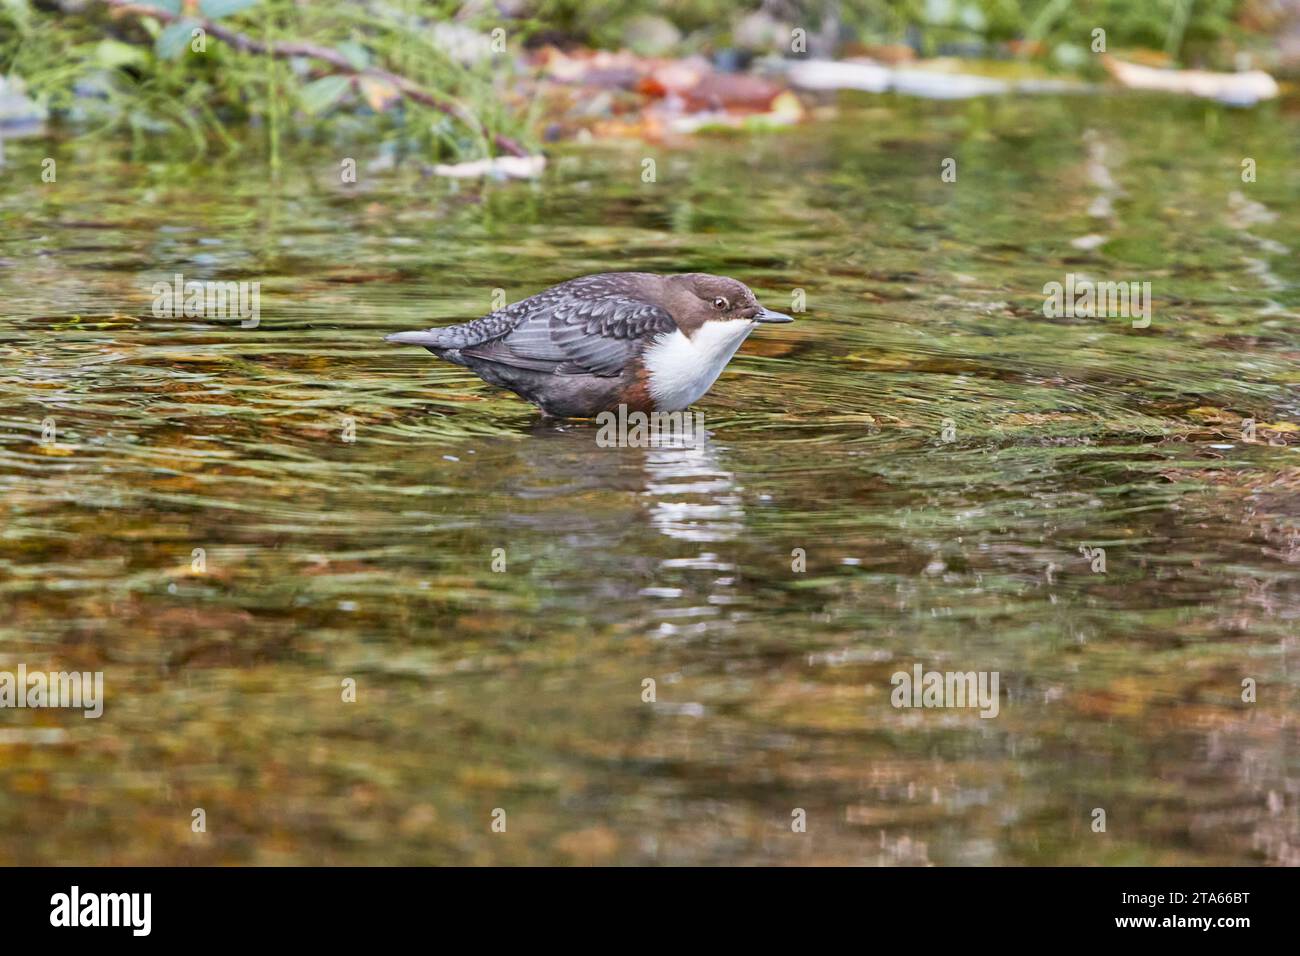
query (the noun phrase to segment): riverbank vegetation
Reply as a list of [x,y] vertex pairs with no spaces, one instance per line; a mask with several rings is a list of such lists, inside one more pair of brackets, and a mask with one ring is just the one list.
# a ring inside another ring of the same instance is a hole
[[1270,5],[1234,0],[1160,0],[1135,5],[1124,0],[854,0],[844,3],[755,0],[583,3],[576,0],[368,0],[358,3],[308,3],[296,0],[2,0],[0,15],[0,131],[26,125],[65,127],[79,135],[128,132],[138,144],[155,136],[186,137],[195,151],[237,148],[242,128],[262,129],[273,153],[284,136],[309,136],[327,124],[370,124],[372,136],[393,133],[429,159],[465,160],[494,155],[521,156],[540,150],[551,124],[536,78],[546,62],[545,50],[609,50],[662,58],[697,58],[726,73],[798,57],[866,57],[889,63],[941,55],[1024,64],[1048,73],[1100,78],[1094,31],[1103,29],[1109,49],[1130,49],[1157,65],[1231,68],[1269,58],[1273,34],[1293,29]]

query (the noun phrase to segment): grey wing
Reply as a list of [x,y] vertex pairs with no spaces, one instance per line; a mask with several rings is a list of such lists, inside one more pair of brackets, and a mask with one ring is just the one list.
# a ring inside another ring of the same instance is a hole
[[[677,329],[670,313],[660,307],[636,299],[620,296],[592,298],[566,296],[528,309],[520,322],[505,335],[473,347],[462,349],[463,354],[512,366],[557,374],[611,376],[619,375],[650,337]],[[529,299],[515,307],[529,305]]]

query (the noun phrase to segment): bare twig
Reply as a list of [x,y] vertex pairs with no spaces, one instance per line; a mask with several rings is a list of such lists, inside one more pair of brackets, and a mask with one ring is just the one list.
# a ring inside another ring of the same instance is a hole
[[341,73],[374,77],[386,81],[406,97],[454,118],[488,138],[501,152],[525,158],[529,154],[518,142],[502,134],[490,132],[481,121],[458,104],[427,90],[405,77],[383,69],[374,67],[359,69],[337,50],[308,42],[263,42],[198,16],[180,15],[155,7],[123,0],[102,0],[112,9],[128,15],[153,17],[163,22],[183,20],[192,21],[206,33],[243,52],[266,54],[279,58],[306,57],[328,63]]

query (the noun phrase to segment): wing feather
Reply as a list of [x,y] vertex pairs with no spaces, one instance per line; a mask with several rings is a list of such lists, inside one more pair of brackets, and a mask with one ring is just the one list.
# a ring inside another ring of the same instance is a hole
[[624,295],[580,296],[557,288],[515,304],[502,312],[517,311],[517,323],[504,334],[460,351],[464,354],[503,364],[557,374],[611,376],[618,375],[650,337],[677,329],[669,313],[661,307]]

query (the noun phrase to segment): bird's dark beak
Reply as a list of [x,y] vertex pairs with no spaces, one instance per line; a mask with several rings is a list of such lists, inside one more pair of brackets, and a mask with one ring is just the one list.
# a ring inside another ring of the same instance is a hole
[[795,321],[791,316],[762,307],[760,307],[760,311],[753,317],[753,321],[763,323],[789,323]]

